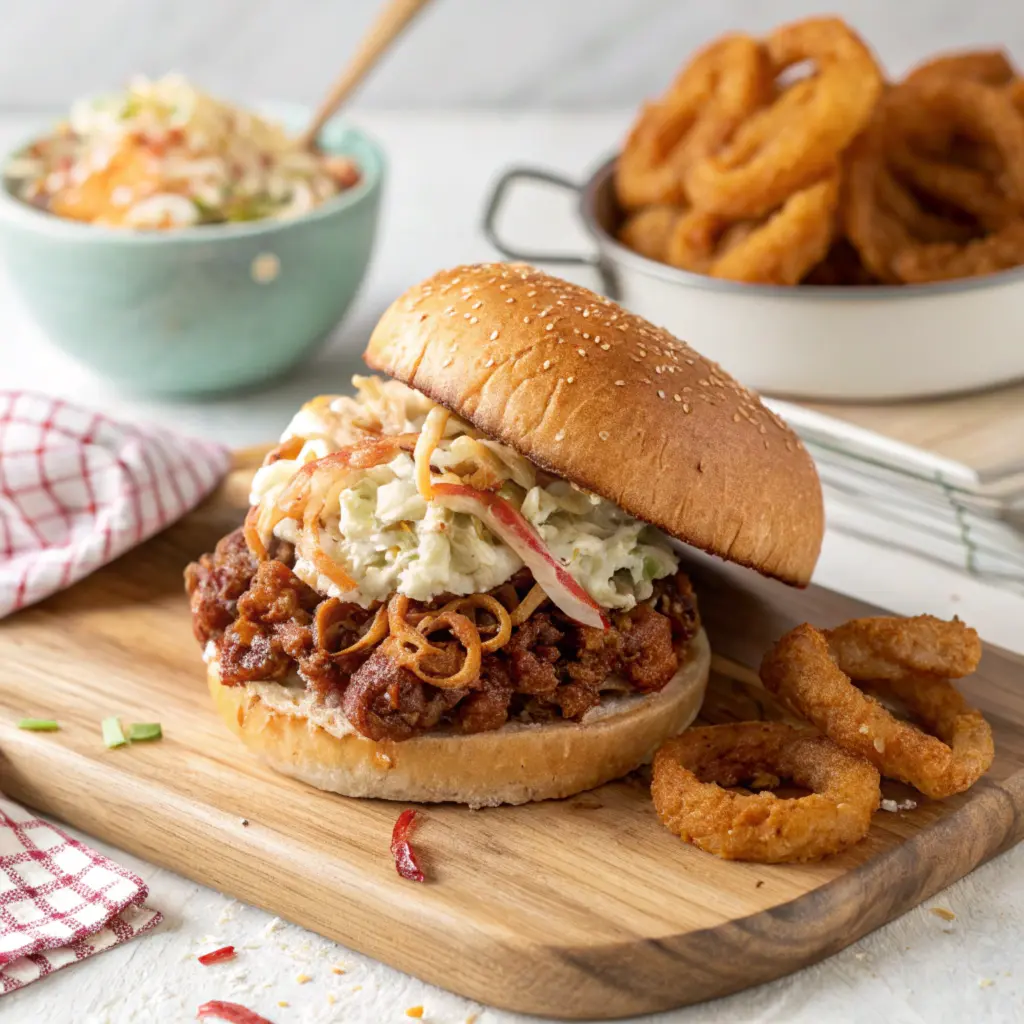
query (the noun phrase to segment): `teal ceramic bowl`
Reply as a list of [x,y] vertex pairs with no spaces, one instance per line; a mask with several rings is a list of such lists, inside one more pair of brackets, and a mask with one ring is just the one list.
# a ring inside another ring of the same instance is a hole
[[[62,219],[29,206],[0,187],[0,246],[7,275],[26,308],[54,343],[107,379],[130,390],[156,394],[191,394],[222,391],[258,383],[284,372],[320,346],[348,309],[364,277],[374,245],[385,167],[383,153],[372,140],[340,119],[327,124],[320,138],[324,151],[352,156],[363,172],[360,183],[294,220],[191,227],[173,231],[145,232],[103,228]],[[261,108],[291,130],[300,130],[307,116],[300,108],[271,105]]]

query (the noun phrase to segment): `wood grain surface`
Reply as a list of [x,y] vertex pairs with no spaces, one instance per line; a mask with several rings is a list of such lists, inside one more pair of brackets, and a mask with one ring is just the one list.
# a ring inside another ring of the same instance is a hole
[[[251,467],[243,458],[219,494],[182,522],[81,584],[0,624],[0,790],[124,849],[324,934],[429,981],[492,1005],[559,1018],[611,1018],[658,1010],[723,995],[785,974],[831,954],[936,892],[1024,835],[1024,659],[990,648],[964,690],[987,714],[997,734],[997,760],[990,775],[968,793],[941,804],[923,800],[912,813],[878,813],[870,836],[851,852],[817,865],[767,866],[724,862],[681,843],[658,823],[641,775],[568,800],[475,812],[449,805],[425,808],[415,839],[430,883],[418,886],[398,878],[387,846],[399,805],[339,798],[307,788],[263,767],[224,729],[209,705],[200,653],[192,638],[181,568],[239,522]],[[711,721],[779,715],[752,672],[769,641],[800,620],[829,625],[866,611],[863,605],[823,589],[794,590],[703,558],[692,567],[705,620],[718,656],[704,716]],[[115,713],[127,721],[162,721],[164,740],[110,751],[101,742],[99,720]],[[19,731],[14,723],[28,715],[58,718],[62,731],[45,735]],[[885,784],[890,797],[909,795],[909,790]]]

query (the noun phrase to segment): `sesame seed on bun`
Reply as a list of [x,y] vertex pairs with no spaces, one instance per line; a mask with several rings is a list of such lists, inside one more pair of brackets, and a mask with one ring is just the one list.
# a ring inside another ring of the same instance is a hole
[[795,434],[755,396],[714,363],[666,332],[593,292],[521,264],[479,264],[438,273],[398,298],[379,321],[364,357],[369,366],[408,384],[539,466],[605,498],[683,542],[795,585],[807,585],[819,554],[824,527],[822,495],[814,463]]

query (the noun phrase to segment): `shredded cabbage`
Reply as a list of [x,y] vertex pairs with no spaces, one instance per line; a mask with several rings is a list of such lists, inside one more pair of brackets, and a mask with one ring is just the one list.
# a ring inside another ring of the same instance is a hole
[[[336,504],[321,513],[321,542],[324,552],[358,583],[358,591],[344,593],[305,559],[298,559],[294,572],[321,593],[369,606],[398,592],[423,602],[443,593],[462,595],[485,592],[507,581],[523,564],[517,555],[472,515],[454,512],[425,501],[416,486],[414,458],[403,452],[387,463],[364,471],[356,483],[340,492]],[[442,479],[458,480],[454,472],[501,473],[500,494],[516,506],[567,569],[601,607],[626,610],[651,596],[654,580],[676,573],[679,560],[663,532],[628,515],[610,502],[560,479],[540,478],[532,465],[512,450],[480,435],[453,416],[430,462]],[[282,459],[260,469],[253,483],[252,504],[274,500],[300,465],[367,435],[351,425],[357,420],[389,433],[418,432],[432,404],[421,395],[395,382],[384,383],[375,378],[356,378],[359,398],[320,399],[304,407],[282,438],[309,437],[295,460]],[[275,535],[295,543],[301,528],[297,521],[285,518],[275,528]]]

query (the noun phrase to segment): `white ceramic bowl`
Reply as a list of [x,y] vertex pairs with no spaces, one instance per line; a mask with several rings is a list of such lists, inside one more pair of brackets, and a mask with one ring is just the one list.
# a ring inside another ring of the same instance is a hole
[[[627,308],[664,327],[722,365],[749,386],[768,393],[803,398],[880,401],[931,396],[990,387],[1024,377],[1024,268],[960,281],[921,285],[854,287],[786,287],[742,284],[686,272],[641,256],[617,243],[613,231],[621,218],[612,187],[614,159],[603,164],[582,187],[557,175],[531,168],[512,168],[497,181],[484,217],[484,233],[507,258],[547,264],[586,264],[598,270],[606,293]],[[597,247],[594,256],[525,252],[503,242],[495,226],[509,188],[523,179],[577,192],[579,217]]]

